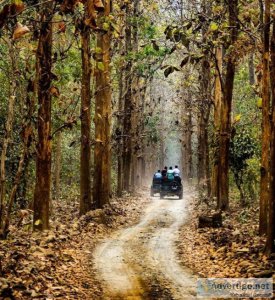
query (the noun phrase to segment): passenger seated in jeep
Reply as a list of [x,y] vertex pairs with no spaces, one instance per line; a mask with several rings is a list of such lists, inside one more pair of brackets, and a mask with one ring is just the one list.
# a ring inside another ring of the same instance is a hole
[[177,165],[176,165],[174,169],[173,170],[175,182],[176,181],[180,183],[181,183],[180,171]]
[[169,167],[169,170],[167,172],[167,178],[169,181],[173,181],[174,179],[174,172],[172,167]]
[[154,174],[153,181],[155,183],[160,183],[161,185],[162,179],[162,175],[160,170],[159,170]]

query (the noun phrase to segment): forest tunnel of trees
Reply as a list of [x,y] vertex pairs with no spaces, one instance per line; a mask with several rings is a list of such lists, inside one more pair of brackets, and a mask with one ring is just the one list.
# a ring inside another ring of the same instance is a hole
[[243,207],[259,202],[259,234],[266,235],[266,253],[275,252],[274,239],[275,163],[275,3],[269,0],[164,0],[53,0],[49,1],[17,0],[1,0],[0,5],[0,225],[1,239],[7,237],[14,213],[23,209],[33,210],[33,229],[38,230],[49,229],[52,202],[73,197],[79,199],[79,215],[108,204],[113,195],[121,196],[124,192],[133,193],[150,181],[154,172],[165,165],[180,165],[184,185],[196,185],[200,195],[216,201],[217,209],[230,210],[231,191],[238,190],[238,200]]

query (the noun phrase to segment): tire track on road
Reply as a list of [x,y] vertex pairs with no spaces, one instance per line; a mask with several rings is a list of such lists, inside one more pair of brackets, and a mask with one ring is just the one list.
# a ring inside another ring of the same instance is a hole
[[111,237],[98,246],[94,253],[94,261],[100,280],[103,284],[104,295],[102,299],[164,299],[168,300],[195,299],[195,279],[188,269],[182,268],[178,263],[175,252],[174,243],[176,241],[179,228],[184,222],[187,216],[187,211],[186,207],[188,200],[193,195],[185,193],[184,200],[172,199],[161,200],[154,198],[137,225],[118,231]]

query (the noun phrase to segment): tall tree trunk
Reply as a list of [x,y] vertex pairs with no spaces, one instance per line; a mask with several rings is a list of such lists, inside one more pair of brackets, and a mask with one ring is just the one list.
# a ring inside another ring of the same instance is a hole
[[60,185],[61,167],[62,154],[61,150],[62,138],[62,133],[60,130],[57,134],[56,139],[55,164],[54,177],[55,175],[54,182],[55,185],[54,190],[55,194],[54,197],[55,199],[59,199],[60,195]]
[[270,57],[269,53],[270,49],[270,0],[266,0],[265,3],[264,19],[263,34],[263,52],[262,63],[263,67],[262,88],[262,143],[261,166],[260,196],[260,214],[259,233],[262,235],[267,232],[267,223],[268,203],[270,194],[269,187],[269,179],[270,157],[270,137],[271,133],[270,122],[270,82],[269,61]]
[[16,98],[16,86],[17,88],[16,79],[16,55],[13,43],[8,41],[9,45],[9,52],[11,61],[10,80],[11,84],[10,88],[10,92],[8,106],[7,118],[5,126],[5,132],[3,140],[2,147],[0,165],[0,226],[3,225],[5,205],[6,189],[6,163],[7,151],[11,140],[13,128],[14,114],[14,109]]
[[[122,118],[123,110],[123,95],[124,87],[123,83],[124,77],[124,68],[120,70],[119,79],[119,96],[118,105],[117,126],[117,135],[118,133],[117,142],[117,196],[120,197],[122,196],[123,184],[122,180],[123,178],[123,167],[122,152],[122,148],[123,142],[122,144],[123,128]],[[122,46],[121,49],[122,51]]]
[[[133,107],[132,114],[132,133],[131,148],[132,156],[131,160],[132,162],[131,167],[132,165],[131,172],[131,189],[133,192],[136,190],[138,183],[138,156],[140,144],[140,139],[138,127],[139,123],[139,117],[140,95],[140,79],[137,73],[135,72],[133,73],[132,88],[132,103]],[[133,7],[133,30],[132,28],[133,42],[132,51],[138,53],[138,45],[139,41],[138,36],[138,31],[139,27],[137,22],[139,14],[139,0],[134,0]]]
[[82,67],[81,106],[81,132],[80,175],[80,215],[87,213],[91,208],[91,152],[90,148],[91,124],[91,67],[90,58],[91,54],[90,47],[90,31],[89,27],[83,24],[83,27],[81,31],[81,45]]
[[[146,162],[146,144],[145,146],[146,141],[144,132],[145,128],[144,117],[146,97],[148,84],[148,79],[149,81],[149,86],[150,84],[150,80],[152,80],[147,77],[144,84],[143,91],[141,96],[140,115],[140,131],[141,141],[141,145],[140,154],[141,152],[140,159],[140,173],[141,171],[140,179],[140,183],[143,187],[146,183],[147,185]],[[150,176],[151,178],[151,173]]]
[[[271,155],[270,178],[270,193],[268,209],[268,213],[267,237],[265,251],[268,255],[275,252],[275,246],[274,242],[275,238],[275,19],[274,14],[272,18],[273,24],[273,31],[271,39],[270,54],[271,59],[270,72],[270,78],[272,101],[272,116],[271,131],[272,129],[271,136],[271,149],[270,151]],[[267,4],[266,6],[267,10],[269,7]]]
[[[198,160],[197,169],[198,185],[200,189],[207,190],[208,195],[210,192],[210,185],[209,162],[209,156],[208,127],[209,118],[210,114],[211,100],[210,77],[210,66],[208,57],[207,56],[202,60],[201,67],[202,72],[201,85],[201,93],[202,97],[199,105],[198,122]],[[202,4],[204,14],[210,17],[210,11],[211,5],[204,0]],[[204,25],[202,29],[202,41],[205,42],[207,32],[208,28],[208,25]]]
[[222,70],[222,48],[216,48],[215,58],[216,62],[215,76],[214,99],[214,145],[212,161],[212,165],[211,186],[211,198],[218,199],[219,187],[218,188],[219,168],[218,166],[219,162],[219,134],[220,128],[221,112],[222,90],[222,76],[221,78]]
[[53,6],[53,2],[42,4],[41,13],[41,22],[40,33],[37,52],[37,61],[36,68],[38,84],[38,119],[37,123],[38,129],[38,139],[36,165],[36,181],[34,195],[34,212],[33,225],[35,230],[44,230],[49,229],[49,209],[51,185],[51,154],[52,150],[51,143],[51,97],[50,90],[52,82],[51,74],[52,64],[52,28]]
[[[130,182],[131,168],[132,160],[131,162],[132,154],[131,139],[132,125],[131,123],[133,106],[132,101],[132,89],[131,91],[132,83],[132,63],[131,58],[128,58],[125,69],[125,78],[126,76],[125,85],[126,90],[124,100],[124,112],[123,135],[124,139],[123,148],[123,188],[126,192],[130,190]],[[125,41],[126,57],[132,50],[132,26],[130,21],[131,17],[131,4],[128,2],[126,5],[126,22],[125,37]]]
[[133,193],[136,190],[137,169],[137,160],[139,142],[138,129],[138,124],[139,94],[138,96],[139,90],[139,79],[136,74],[133,76],[132,85],[132,113],[131,118],[132,116],[131,125],[132,123],[131,142],[131,177],[130,188]]
[[137,153],[137,160],[136,185],[139,189],[142,185],[145,174],[142,169],[144,158],[144,128],[143,124],[144,120],[144,109],[145,101],[147,86],[147,77],[144,81],[143,79],[139,78],[139,89],[138,102],[137,123],[137,133],[138,141],[136,155]]
[[[110,124],[111,118],[111,94],[110,71],[110,58],[111,36],[110,31],[97,34],[97,48],[101,50],[97,57],[96,83],[95,102],[95,141],[96,139],[94,154],[95,167],[94,182],[94,199],[97,208],[101,208],[109,202],[111,191],[111,147],[110,132],[111,128]],[[101,16],[102,22],[110,15],[111,4],[110,0],[104,1],[105,7],[104,13],[99,13],[99,19]]]
[[192,115],[191,96],[189,92],[187,96],[187,97],[188,98],[184,99],[183,112],[183,130],[182,141],[183,139],[182,148],[182,175],[183,179],[187,184],[193,176],[193,168],[192,149],[192,132],[193,128],[192,119]]
[[[229,207],[229,146],[231,134],[231,117],[232,101],[234,81],[235,71],[235,59],[232,53],[228,53],[228,56],[226,66],[226,71],[223,97],[221,107],[221,115],[220,138],[220,147],[219,170],[219,184],[218,207],[223,210],[227,210]],[[233,0],[227,3],[229,16],[229,24],[231,31],[230,46],[234,46],[237,40],[238,34],[238,0]]]

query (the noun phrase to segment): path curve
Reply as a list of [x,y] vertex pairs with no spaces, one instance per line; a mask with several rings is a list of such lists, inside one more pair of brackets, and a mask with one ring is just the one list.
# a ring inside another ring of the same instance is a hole
[[95,249],[94,256],[94,262],[99,278],[102,283],[104,292],[104,299],[164,299],[168,300],[173,299],[177,300],[186,299],[196,299],[195,294],[196,279],[187,268],[183,268],[178,262],[175,252],[175,242],[177,241],[179,228],[185,222],[188,212],[187,205],[192,195],[185,191],[183,200],[172,198],[161,200],[157,197],[151,198],[152,202],[147,208],[139,223],[137,225],[118,231],[111,237],[103,242]]

